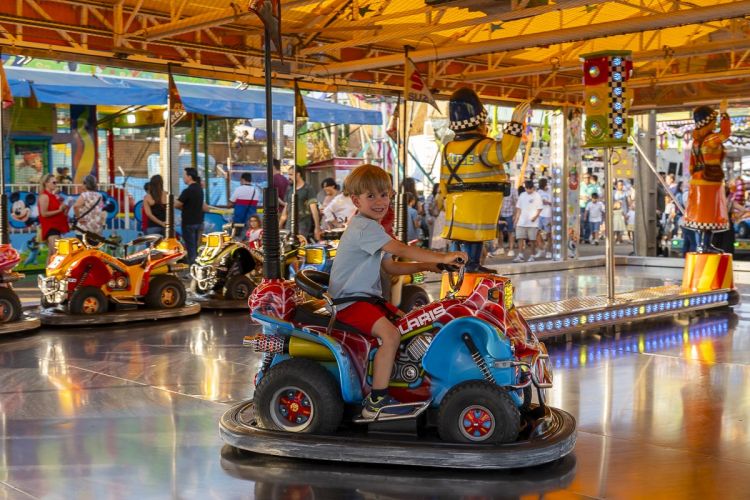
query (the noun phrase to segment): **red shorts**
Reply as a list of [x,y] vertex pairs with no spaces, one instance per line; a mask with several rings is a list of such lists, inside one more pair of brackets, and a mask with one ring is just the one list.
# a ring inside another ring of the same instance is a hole
[[399,309],[389,303],[379,303],[375,304],[368,302],[360,301],[353,303],[344,309],[338,312],[336,319],[359,330],[363,333],[372,335],[373,326],[380,318],[385,317],[389,319],[399,314]]

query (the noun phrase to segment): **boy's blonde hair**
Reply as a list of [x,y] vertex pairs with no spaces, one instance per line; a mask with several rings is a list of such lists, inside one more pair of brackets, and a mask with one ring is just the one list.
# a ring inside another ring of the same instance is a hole
[[367,192],[374,193],[379,193],[385,191],[391,191],[391,181],[389,176],[386,171],[376,165],[368,164],[364,164],[353,170],[344,180],[344,191],[345,195],[360,195]]

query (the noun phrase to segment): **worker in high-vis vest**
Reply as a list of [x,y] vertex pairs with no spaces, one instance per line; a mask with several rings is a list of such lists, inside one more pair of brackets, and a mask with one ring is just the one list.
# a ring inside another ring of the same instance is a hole
[[469,259],[465,270],[469,272],[493,272],[480,265],[483,242],[496,239],[497,225],[504,195],[510,195],[511,184],[503,165],[514,157],[519,147],[524,126],[524,120],[530,107],[530,102],[523,102],[514,109],[511,121],[505,127],[502,139],[498,141],[487,137],[487,113],[476,93],[468,88],[460,88],[452,94],[449,104],[449,127],[457,135],[444,147],[440,183],[440,197],[444,202],[446,222],[441,236],[451,241],[452,249],[467,252]]

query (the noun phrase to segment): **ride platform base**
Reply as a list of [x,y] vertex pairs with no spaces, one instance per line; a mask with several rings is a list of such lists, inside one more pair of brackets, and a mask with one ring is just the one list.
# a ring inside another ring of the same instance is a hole
[[202,310],[248,310],[248,299],[225,299],[222,295],[214,294],[205,295],[191,294],[190,296],[190,300],[200,305]]
[[11,322],[0,323],[0,335],[10,334],[31,331],[37,329],[42,325],[41,321],[38,317],[34,317],[24,314],[19,320]]
[[78,326],[105,325],[138,321],[161,320],[191,316],[199,313],[201,309],[200,305],[189,300],[183,307],[168,309],[133,308],[97,314],[71,314],[56,307],[48,308],[39,307],[39,317],[43,325],[66,326]]
[[367,426],[355,426],[332,435],[316,435],[267,430],[258,427],[253,401],[246,401],[234,406],[223,415],[220,421],[221,438],[230,446],[257,454],[318,461],[460,469],[509,469],[541,465],[557,460],[569,454],[573,450],[576,440],[576,423],[573,416],[561,409],[549,408],[532,421],[528,421],[528,427],[515,442],[502,445],[445,443],[429,430],[418,434],[395,434],[367,433]]

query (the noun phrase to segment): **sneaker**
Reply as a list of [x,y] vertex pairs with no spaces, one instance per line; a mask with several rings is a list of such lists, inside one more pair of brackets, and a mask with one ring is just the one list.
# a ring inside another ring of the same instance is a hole
[[552,258],[552,254],[551,252],[547,252],[545,255],[546,260],[547,259],[551,259]]
[[598,246],[599,245],[599,241],[597,239],[595,242],[594,240],[594,245]]
[[513,257],[515,254],[514,250],[510,249],[509,251],[508,249],[507,256],[509,257]]
[[532,254],[532,257],[531,255],[527,261],[528,263],[535,262],[535,258]]
[[498,249],[492,252],[491,255],[494,257],[502,256],[505,255],[505,249],[503,248],[498,248]]
[[543,250],[539,250],[532,256],[536,259],[540,259],[543,257],[544,253],[544,251]]
[[363,408],[361,414],[363,418],[374,419],[378,413],[383,417],[392,416],[405,415],[412,412],[414,408],[408,407],[401,407],[389,408],[389,406],[402,404],[397,400],[389,395],[380,398],[375,401],[372,400],[372,396],[368,395],[364,401]]
[[518,254],[513,260],[514,263],[517,263],[524,262],[524,259],[522,254]]

